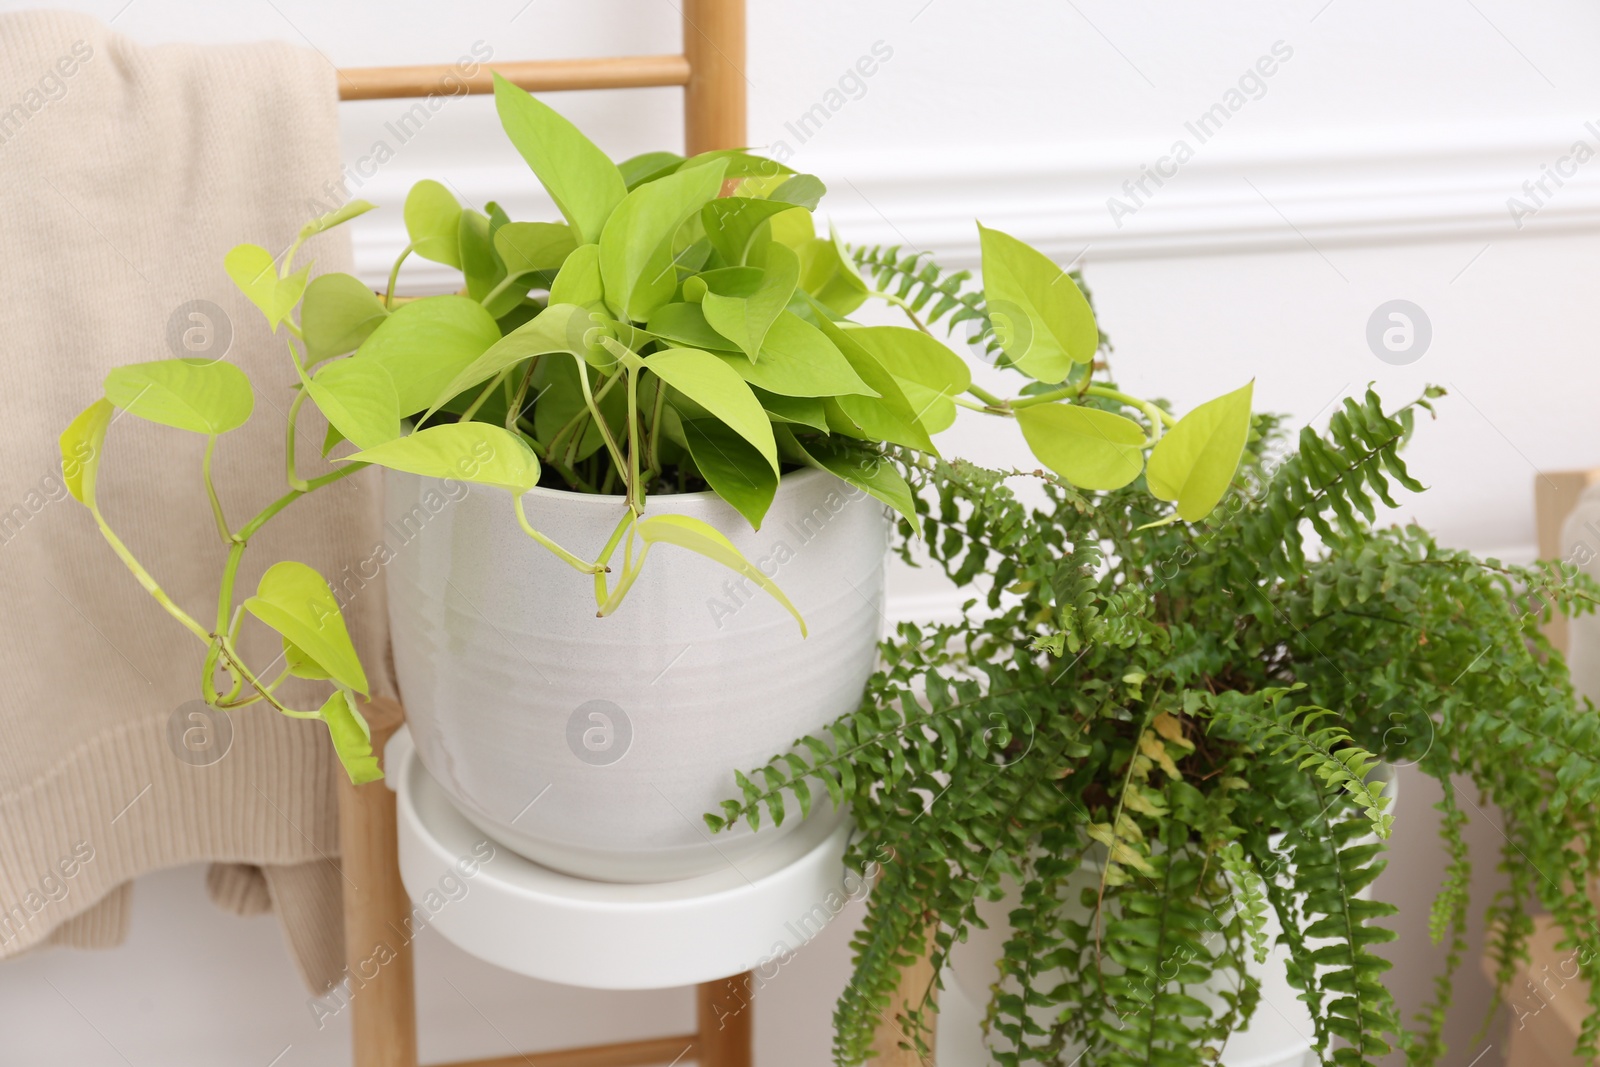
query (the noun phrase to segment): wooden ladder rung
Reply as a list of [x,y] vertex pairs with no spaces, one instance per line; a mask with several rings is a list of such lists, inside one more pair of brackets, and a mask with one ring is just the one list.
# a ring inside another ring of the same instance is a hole
[[493,92],[492,72],[496,72],[520,87],[533,92],[596,89],[631,88],[688,85],[691,75],[690,60],[683,55],[648,55],[640,56],[481,63],[469,77],[456,66],[441,65],[347,68],[338,71],[340,98],[344,100],[382,99],[425,96],[436,92],[448,95],[485,94]]
[[546,1052],[533,1052],[502,1057],[444,1064],[436,1067],[530,1067],[604,1067],[665,1067],[669,1064],[694,1063],[699,1051],[699,1041],[696,1034],[678,1036]]

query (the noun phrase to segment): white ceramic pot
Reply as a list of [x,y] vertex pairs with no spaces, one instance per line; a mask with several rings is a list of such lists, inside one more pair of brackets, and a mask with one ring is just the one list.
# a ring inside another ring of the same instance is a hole
[[[646,514],[686,514],[713,524],[781,587],[807,620],[808,638],[776,601],[726,568],[681,548],[658,545],[622,606],[610,618],[596,618],[593,580],[571,569],[520,531],[506,492],[388,471],[386,486],[388,593],[395,665],[417,754],[454,804],[485,834],[537,863],[579,877],[618,882],[653,882],[698,876],[733,865],[800,821],[792,805],[783,827],[709,834],[700,816],[738,793],[733,771],[748,770],[857,705],[874,663],[880,628],[888,525],[883,505],[824,471],[786,475],[759,532],[713,494],[654,495]],[[537,529],[580,556],[595,559],[622,514],[622,498],[535,489],[524,498],[529,520]]]

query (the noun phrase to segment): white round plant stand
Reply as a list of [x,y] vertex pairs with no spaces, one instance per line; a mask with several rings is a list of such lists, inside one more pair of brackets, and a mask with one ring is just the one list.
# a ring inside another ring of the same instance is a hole
[[846,819],[820,813],[766,848],[712,873],[678,881],[654,883],[607,883],[583,879],[546,869],[491,841],[452,806],[416,754],[408,728],[401,728],[388,743],[384,759],[396,797],[399,868],[416,917],[468,953],[507,970],[556,983],[603,989],[651,989],[693,985],[751,971],[773,971],[836,915],[848,899],[843,856],[852,828]]

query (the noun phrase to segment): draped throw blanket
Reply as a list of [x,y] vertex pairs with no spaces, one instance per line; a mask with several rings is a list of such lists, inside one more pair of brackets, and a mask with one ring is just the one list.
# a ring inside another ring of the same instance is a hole
[[[321,722],[288,720],[259,705],[219,717],[197,701],[204,646],[154,604],[63,486],[56,435],[99,394],[107,370],[123,364],[181,356],[234,361],[256,384],[255,412],[246,426],[219,439],[214,471],[224,510],[235,527],[285,492],[284,435],[295,376],[281,333],[275,337],[222,270],[227,249],[248,240],[282,251],[307,219],[329,208],[341,176],[335,72],[317,52],[282,44],[142,47],[83,15],[42,12],[0,15],[0,507],[0,957],[52,942],[96,947],[118,943],[127,921],[129,881],[146,870],[213,860],[208,884],[216,901],[244,914],[275,908],[308,986],[320,993],[341,976],[342,950],[335,774],[340,772]],[[199,620],[214,616],[224,552],[200,477],[204,438],[126,416],[111,425],[100,466],[98,498],[108,522],[177,602]],[[267,564],[297,559],[332,577],[356,573],[380,540],[376,472],[365,472],[298,501],[253,539],[237,585],[242,597]],[[382,582],[345,582],[338,595],[377,694],[391,693]],[[317,271],[350,270],[349,237],[338,229],[308,243]],[[324,426],[301,419],[300,463],[314,472]],[[280,650],[266,631],[247,636],[247,656],[265,666]],[[301,706],[317,706],[309,690],[285,694]]]

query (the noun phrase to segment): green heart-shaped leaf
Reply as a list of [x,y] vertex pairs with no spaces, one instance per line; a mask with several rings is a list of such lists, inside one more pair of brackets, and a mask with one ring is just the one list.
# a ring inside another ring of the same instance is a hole
[[313,364],[355,350],[389,314],[382,301],[365,283],[346,273],[322,274],[311,281],[305,291],[300,323],[309,361]]
[[255,595],[244,600],[244,608],[291,643],[341,685],[365,694],[368,688],[368,682],[350,638],[337,601],[327,583],[317,571],[297,561],[282,561],[271,566],[262,577]]
[[440,183],[427,178],[414,184],[407,196],[403,210],[403,216],[412,250],[421,257],[459,269],[461,265],[459,243],[462,209],[454,195]]
[[965,393],[971,383],[970,370],[965,360],[936,339],[916,329],[894,326],[855,328],[848,334],[870,352],[895,378],[913,409],[919,413],[919,420],[930,434],[941,432],[955,422],[956,408],[953,398]]
[[548,192],[563,215],[584,242],[597,242],[608,219],[627,194],[624,178],[610,159],[569,121],[530,94],[494,74],[494,93],[497,112],[506,134]]
[[888,505],[908,520],[917,536],[921,536],[922,527],[915,506],[912,490],[892,463],[875,451],[826,438],[802,442],[791,436],[789,441],[807,465],[828,471],[844,481]]
[[825,320],[819,320],[819,327],[824,336],[844,355],[857,374],[877,396],[839,395],[830,400],[865,439],[898,444],[936,454],[936,449],[921,420],[926,411],[913,406],[891,373],[869,352],[852,337],[852,332]]
[[701,216],[707,237],[728,266],[743,265],[755,234],[762,224],[774,216],[793,208],[794,204],[773,200],[735,196],[714,199],[702,207]]
[[355,199],[306,223],[299,232],[299,236],[302,240],[335,227],[349,220],[374,209],[375,205],[363,199]]
[[171,427],[209,435],[223,434],[244,424],[253,411],[253,392],[248,377],[237,367],[227,362],[196,359],[171,359],[118,367],[109,372],[104,382],[105,396],[116,406],[139,417]]
[[285,278],[279,278],[273,256],[262,246],[242,243],[230,250],[224,258],[225,270],[236,285],[263,313],[273,331],[292,310],[304,292],[309,278],[310,264]]
[[1024,437],[1035,457],[1048,468],[1076,487],[1088,490],[1111,490],[1127,485],[1137,478],[1144,466],[1143,448],[1146,438],[1143,429],[1133,421],[1115,413],[1072,404],[1048,403],[1017,408],[1015,414]]
[[422,299],[400,306],[378,326],[357,351],[357,357],[381,364],[394,382],[402,414],[409,415],[426,409],[456,376],[502,337],[497,323],[478,302],[455,294]]
[[1147,480],[1151,493],[1161,500],[1176,501],[1178,516],[1191,523],[1204,518],[1221,500],[1232,481],[1249,434],[1253,380],[1245,386],[1195,407],[1164,435],[1151,452]]
[[313,378],[308,379],[302,374],[302,384],[333,429],[360,448],[371,448],[399,437],[401,433],[399,399],[391,377],[381,364],[358,356],[325,365]]
[[726,363],[715,355],[694,349],[669,348],[646,357],[643,365],[668,385],[682,393],[751,444],[769,464],[775,474],[778,470],[778,458],[770,421],[747,383]]
[[1073,363],[1092,362],[1100,339],[1091,307],[1068,273],[1043,255],[1014,237],[979,225],[984,293],[988,310],[1008,360],[1017,369],[1041,382],[1058,383],[1065,379]]
[[358,785],[383,778],[383,773],[371,747],[370,728],[352,705],[343,690],[336,690],[320,710],[318,715],[327,726],[337,755],[351,783]]
[[756,388],[755,392],[763,407],[775,424],[785,423],[810,427],[824,433],[828,432],[824,402],[820,398],[784,396]]
[[515,277],[534,272],[558,270],[577,246],[572,228],[565,224],[537,222],[508,222],[494,232],[493,243],[506,267],[509,276]]
[[678,302],[664,305],[652,312],[647,324],[647,331],[659,337],[686,347],[728,352],[737,351],[735,343],[716,332],[707,321],[699,303]]
[[537,458],[521,437],[498,426],[477,422],[445,424],[424,429],[346,457],[349,461],[369,463],[427,477],[461,480],[504,488],[519,495],[537,486],[541,467]]
[[759,451],[741,436],[713,419],[684,419],[682,426],[688,449],[695,465],[715,493],[742,514],[754,529],[759,530],[764,516],[773,501],[778,485],[778,475],[767,463]]
[[551,285],[549,300],[551,304],[564,303],[584,307],[590,307],[604,302],[604,291],[599,262],[600,251],[598,244],[586,244],[578,247],[566,258]]
[[115,413],[115,407],[110,401],[103,398],[96,401],[79,414],[60,435],[59,446],[62,459],[63,481],[73,497],[93,510],[96,506],[95,488],[98,466],[107,429]]
[[785,310],[796,288],[799,272],[799,258],[783,245],[769,245],[764,268],[754,289],[748,295],[724,296],[712,290],[703,295],[700,306],[707,322],[718,334],[735,342],[751,361],[755,361],[772,325]]
[[706,165],[689,168],[644,185],[627,194],[608,219],[600,236],[599,264],[607,302],[619,318],[643,323],[654,309],[672,300],[678,285],[672,242],[680,227],[721,191],[724,163],[719,160]]
[[685,157],[676,153],[664,151],[654,151],[636,155],[616,165],[623,178],[629,191],[641,184],[662,177],[675,171],[684,163]]
[[530,357],[566,351],[581,358],[593,347],[599,334],[605,334],[608,321],[602,314],[569,304],[552,304],[530,321],[500,339],[459,372],[437,396],[427,414],[432,413],[452,398]]
[[757,360],[753,363],[741,356],[728,361],[735,371],[753,385],[783,396],[812,397],[855,395],[870,397],[877,395],[838,347],[819,329],[790,312],[784,310],[775,320],[766,337]]
[[872,290],[855,266],[836,231],[831,226],[829,239],[813,238],[800,248],[801,273],[799,285],[815,299],[839,316],[848,315],[863,304]]
[[797,620],[803,638],[807,632],[803,617],[774,582],[747,560],[724,535],[703,521],[680,515],[658,515],[639,520],[635,528],[647,547],[659,543],[673,544],[693,551],[735,571],[755,583],[780,603]]

